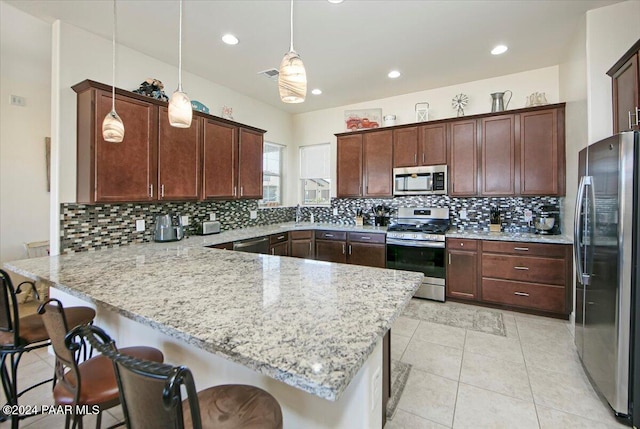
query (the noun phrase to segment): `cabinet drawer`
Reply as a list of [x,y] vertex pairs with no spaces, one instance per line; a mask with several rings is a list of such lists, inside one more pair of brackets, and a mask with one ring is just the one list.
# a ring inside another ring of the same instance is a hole
[[529,282],[551,284],[564,286],[565,278],[565,261],[561,259],[492,254],[482,253],[482,277],[487,277]]
[[560,313],[565,313],[565,288],[562,287],[518,282],[494,279],[482,279],[482,299],[485,301],[553,312]]
[[315,234],[315,238],[317,239],[330,240],[339,240],[346,241],[346,239],[347,233],[343,231],[342,232],[338,231],[316,231]]
[[447,245],[448,249],[471,250],[476,250],[478,241],[473,239],[447,239]]
[[492,241],[484,240],[482,243],[483,252],[504,253],[533,256],[540,256],[554,258],[554,257],[561,258],[565,257],[565,245],[557,244],[548,244],[524,242],[498,241]]
[[275,244],[284,242],[288,241],[288,232],[283,232],[285,233],[269,235],[269,238],[270,244]]
[[303,231],[295,230],[289,232],[290,235],[292,240],[312,239],[313,237],[313,231],[311,230],[305,230]]
[[385,234],[379,233],[367,233],[353,232],[349,232],[348,235],[349,241],[353,242],[374,243],[385,243]]

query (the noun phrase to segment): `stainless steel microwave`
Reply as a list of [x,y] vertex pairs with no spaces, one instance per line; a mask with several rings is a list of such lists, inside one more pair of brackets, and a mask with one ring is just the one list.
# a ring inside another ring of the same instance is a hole
[[442,195],[447,195],[447,165],[437,165],[433,166],[412,167],[404,168],[393,168],[394,180],[394,184],[393,195],[425,195],[429,194]]

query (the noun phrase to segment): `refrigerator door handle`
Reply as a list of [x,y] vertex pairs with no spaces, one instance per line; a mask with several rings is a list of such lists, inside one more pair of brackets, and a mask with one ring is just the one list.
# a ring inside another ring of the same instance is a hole
[[584,275],[581,255],[580,236],[582,208],[582,204],[585,193],[585,187],[592,182],[590,176],[582,176],[579,184],[574,215],[574,261],[576,268],[576,272],[579,280],[584,284]]

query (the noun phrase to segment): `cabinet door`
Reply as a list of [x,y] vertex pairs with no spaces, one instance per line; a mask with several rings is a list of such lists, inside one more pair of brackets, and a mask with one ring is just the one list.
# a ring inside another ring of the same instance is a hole
[[448,250],[448,262],[446,278],[446,293],[448,297],[456,298],[473,299],[477,299],[477,252],[451,250]]
[[159,126],[158,137],[158,198],[162,200],[197,200],[199,196],[200,184],[200,139],[202,124],[202,118],[194,117],[190,128],[177,128],[170,125],[168,117],[168,110],[165,106],[158,109],[159,115],[158,122]]
[[520,114],[520,195],[560,195],[564,193],[564,177],[564,131],[558,133],[558,119],[559,113],[558,109],[548,109],[529,112]]
[[312,239],[304,239],[300,240],[292,240],[291,243],[290,256],[295,257],[307,259],[314,259],[314,254],[313,243]]
[[418,131],[417,127],[410,127],[393,130],[393,167],[408,167],[417,166],[419,161],[418,156]]
[[392,165],[393,147],[393,134],[391,130],[384,130],[363,134],[364,179],[365,189],[364,196],[371,197],[391,197],[393,192],[392,183],[393,169]]
[[483,196],[511,196],[515,194],[515,163],[516,159],[515,130],[515,115],[502,115],[481,119],[482,133],[482,144],[481,192]]
[[386,250],[385,245],[352,242],[348,244],[348,256],[347,260],[349,264],[359,265],[373,267],[385,268],[386,264]]
[[450,190],[449,195],[454,196],[475,196],[477,192],[477,125],[476,120],[463,120],[454,122],[450,124],[451,136],[450,161]]
[[362,165],[363,161],[362,154],[362,134],[348,136],[342,136],[337,138],[337,197],[358,197],[362,196]]
[[239,143],[239,176],[238,180],[239,192],[239,197],[244,198],[261,199],[263,196],[263,178],[262,174],[263,166],[263,134],[240,128]]
[[446,124],[437,124],[433,125],[421,126],[419,129],[419,140],[420,146],[419,163],[422,165],[440,165],[447,164],[446,130],[447,126]]
[[220,123],[207,119],[204,123],[203,154],[203,191],[202,196],[204,199],[213,198],[235,198],[237,194],[236,170],[237,166],[237,128],[229,125]]
[[96,91],[95,128],[95,181],[95,202],[114,202],[151,201],[156,199],[158,190],[154,188],[157,178],[157,166],[156,162],[157,150],[156,142],[157,136],[157,108],[152,104],[122,96],[116,94],[116,109],[125,126],[125,134],[122,143],[110,143],[103,140],[101,124],[105,116],[111,111],[112,103],[111,94],[104,91]]
[[289,243],[287,242],[284,242],[273,245],[270,246],[270,253],[271,255],[284,256],[289,256]]
[[[640,107],[640,86],[639,53],[630,58],[612,77],[613,90],[614,134],[632,129],[638,130],[636,112],[636,108]],[[631,118],[628,116],[631,112]]]
[[341,263],[346,263],[346,242],[342,241],[322,240],[316,240],[316,246],[315,250],[316,260]]

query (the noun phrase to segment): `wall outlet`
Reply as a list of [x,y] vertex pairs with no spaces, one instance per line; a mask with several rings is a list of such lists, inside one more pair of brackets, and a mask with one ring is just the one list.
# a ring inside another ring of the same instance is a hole
[[250,210],[250,219],[255,220],[253,219],[257,219],[257,210]]
[[216,219],[216,213],[210,213],[209,216],[209,220],[211,221],[215,221]]
[[188,215],[184,215],[182,216],[181,217],[181,221],[183,226],[189,225],[189,217]]
[[144,232],[146,228],[145,225],[145,220],[143,219],[137,219],[135,225],[136,223],[136,232]]
[[461,220],[466,220],[468,219],[468,215],[467,210],[463,208],[458,213]]
[[337,208],[333,208],[333,215],[336,216],[338,215],[338,208],[336,207]]
[[371,378],[371,400],[370,409],[371,411],[375,410],[377,404],[381,402],[381,388],[382,384],[381,377],[381,368],[377,367],[374,373]]
[[26,98],[24,97],[15,95],[11,95],[10,102],[11,105],[23,107],[26,106]]
[[533,214],[531,210],[527,209],[525,209],[524,212],[524,221],[527,222],[531,222],[533,218]]

